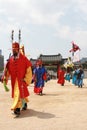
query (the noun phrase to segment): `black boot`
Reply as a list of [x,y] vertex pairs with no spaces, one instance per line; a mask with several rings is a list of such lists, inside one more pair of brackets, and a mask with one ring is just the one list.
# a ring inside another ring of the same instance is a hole
[[26,110],[27,108],[27,103],[25,103],[23,108],[22,109],[22,110]]
[[20,115],[20,108],[16,108],[14,111],[14,114],[19,115]]
[[41,97],[42,95],[42,89],[39,94]]
[[81,87],[82,89],[82,84]]

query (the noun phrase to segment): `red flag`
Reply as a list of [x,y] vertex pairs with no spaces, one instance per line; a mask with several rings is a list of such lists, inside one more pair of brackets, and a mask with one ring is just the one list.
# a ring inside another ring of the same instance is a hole
[[72,41],[72,49],[68,52],[77,52],[75,51],[80,50],[79,46],[77,45]]

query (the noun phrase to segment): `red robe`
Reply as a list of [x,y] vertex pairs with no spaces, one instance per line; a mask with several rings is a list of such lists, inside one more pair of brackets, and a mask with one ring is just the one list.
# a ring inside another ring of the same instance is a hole
[[20,54],[19,53],[19,58],[18,58],[14,60],[14,57],[13,56],[9,59],[7,69],[11,77],[12,92],[12,97],[14,97],[14,89],[16,78],[18,81],[18,85],[20,94],[20,98],[24,98],[28,96],[29,96],[29,92],[27,86],[29,85],[24,81],[23,81],[25,77],[27,68],[31,67],[31,63],[24,55]]
[[60,69],[58,73],[59,74],[58,77],[58,82],[56,82],[62,85],[64,85],[65,81],[64,74],[65,76],[65,71]]

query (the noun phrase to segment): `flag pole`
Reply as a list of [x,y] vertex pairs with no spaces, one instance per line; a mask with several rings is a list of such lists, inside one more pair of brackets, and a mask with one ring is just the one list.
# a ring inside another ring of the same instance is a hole
[[74,51],[74,45],[72,41],[72,61],[73,63]]
[[[11,45],[13,43],[14,39],[14,30],[12,30],[11,35]],[[9,59],[11,56],[11,52],[9,55]]]

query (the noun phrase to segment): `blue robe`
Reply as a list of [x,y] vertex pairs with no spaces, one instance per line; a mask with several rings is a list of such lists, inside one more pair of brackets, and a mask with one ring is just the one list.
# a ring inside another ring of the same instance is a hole
[[43,90],[45,79],[44,81],[44,76],[46,72],[45,68],[43,66],[41,67],[36,68],[38,67],[36,67],[33,72],[34,74],[34,91],[35,93],[39,93]]

